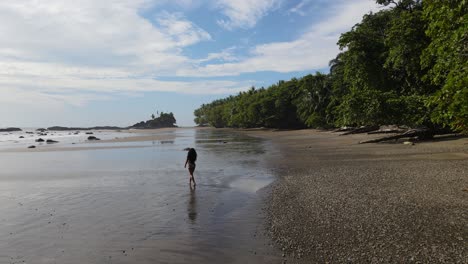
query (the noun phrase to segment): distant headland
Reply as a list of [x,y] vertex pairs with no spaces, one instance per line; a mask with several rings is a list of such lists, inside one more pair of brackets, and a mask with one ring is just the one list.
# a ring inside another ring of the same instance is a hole
[[[50,131],[65,131],[88,130],[113,130],[136,129],[154,129],[172,127],[177,127],[175,118],[172,112],[168,113],[160,112],[158,118],[153,114],[150,120],[144,121],[139,122],[131,126],[126,127],[110,126],[105,126],[83,127],[76,127],[54,126],[46,128],[40,128],[36,130],[43,132],[47,130]],[[0,129],[0,132],[8,132],[23,131],[19,128],[13,127],[7,127],[9,128]]]
[[0,129],[0,132],[10,132],[23,131],[19,128],[13,127],[7,127],[9,128]]

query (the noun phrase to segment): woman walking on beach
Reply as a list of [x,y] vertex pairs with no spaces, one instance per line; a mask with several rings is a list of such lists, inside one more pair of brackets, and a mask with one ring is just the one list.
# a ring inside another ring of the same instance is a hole
[[186,168],[188,163],[188,168],[190,175],[189,185],[193,180],[193,186],[197,186],[196,185],[193,174],[196,166],[195,162],[197,158],[197,154],[194,148],[190,148],[188,152],[186,161],[184,167],[185,168]]

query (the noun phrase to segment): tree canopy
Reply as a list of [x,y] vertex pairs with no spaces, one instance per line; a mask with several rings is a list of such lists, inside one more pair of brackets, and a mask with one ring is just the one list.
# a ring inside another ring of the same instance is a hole
[[194,111],[196,124],[218,127],[266,127],[275,128],[328,127],[395,124],[416,127],[443,128],[448,127],[456,131],[468,133],[468,75],[467,71],[468,53],[468,13],[466,0],[379,0],[375,2],[389,7],[378,12],[365,15],[360,23],[356,24],[351,30],[342,34],[338,42],[341,51],[330,63],[330,73],[315,73],[257,89],[253,87],[248,91],[203,105]]

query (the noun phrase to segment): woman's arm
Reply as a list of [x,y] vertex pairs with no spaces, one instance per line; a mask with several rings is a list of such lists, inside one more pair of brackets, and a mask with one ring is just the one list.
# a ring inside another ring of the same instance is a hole
[[185,163],[184,167],[185,169],[188,162],[188,157]]

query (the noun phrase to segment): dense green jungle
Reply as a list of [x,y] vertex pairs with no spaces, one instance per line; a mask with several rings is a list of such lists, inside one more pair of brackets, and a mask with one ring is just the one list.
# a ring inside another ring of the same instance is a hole
[[338,43],[341,52],[329,62],[329,73],[318,72],[286,81],[280,81],[268,87],[256,88],[202,105],[194,111],[196,124],[202,126],[245,128],[261,127],[289,129],[302,128],[330,128],[348,126],[368,126],[391,125],[405,126],[411,128],[424,127],[430,129],[449,129],[456,132],[468,133],[468,14],[467,1],[463,0],[376,0],[384,7],[380,12],[366,14],[350,31],[341,34]]

